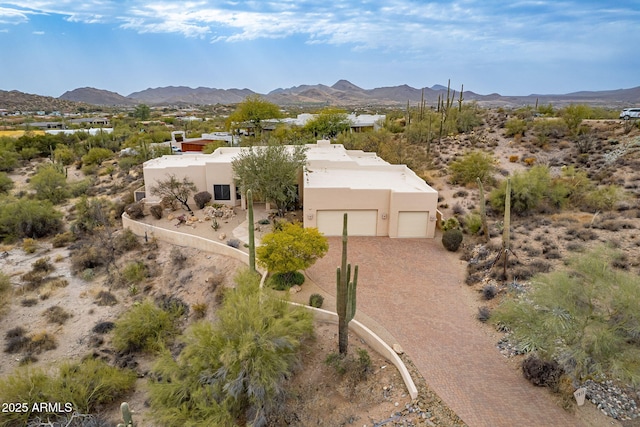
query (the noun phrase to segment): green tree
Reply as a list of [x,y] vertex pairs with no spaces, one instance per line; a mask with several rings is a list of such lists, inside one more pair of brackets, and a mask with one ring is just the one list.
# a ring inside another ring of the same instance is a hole
[[16,150],[13,138],[7,137],[2,137],[0,140],[0,171],[11,171],[17,167],[18,165],[19,156]]
[[578,137],[580,133],[583,120],[589,117],[591,113],[591,109],[589,106],[581,104],[571,104],[560,111],[560,115],[566,124],[570,134],[574,139]]
[[12,241],[22,238],[38,238],[57,234],[62,228],[62,214],[55,209],[51,203],[47,200],[43,201],[23,199],[14,200],[5,198],[0,205],[0,239],[7,241]]
[[54,151],[53,156],[55,162],[59,162],[63,165],[67,166],[73,163],[76,158],[76,155],[73,150],[69,147],[61,144],[62,145],[58,145]]
[[11,178],[4,172],[0,172],[0,193],[7,193],[13,188],[14,184]]
[[291,277],[299,270],[305,270],[326,254],[328,250],[328,243],[326,237],[315,228],[304,228],[298,224],[284,223],[280,229],[263,236],[261,245],[255,250],[259,264],[265,267],[268,271],[282,275],[284,279]]
[[262,131],[262,121],[269,119],[281,118],[280,107],[266,100],[259,95],[251,95],[246,97],[244,101],[239,104],[234,112],[227,118],[227,127],[236,129],[248,123],[255,129],[255,133],[257,137],[261,137]]
[[297,183],[299,174],[306,163],[306,146],[296,146],[292,148],[285,146],[271,144],[265,147],[252,147],[239,153],[232,163],[233,171],[239,182],[243,193],[250,189],[259,198],[267,202],[275,203],[281,216],[297,199]]
[[494,157],[481,151],[471,151],[466,153],[460,158],[453,161],[449,167],[452,182],[455,184],[460,184],[464,185],[468,184],[475,183],[477,178],[480,178],[481,182],[485,184],[491,183],[495,169],[495,161]]
[[145,104],[136,105],[133,115],[136,119],[143,121],[149,120],[149,119],[151,115],[151,111],[149,106]]
[[637,309],[640,305],[640,281],[637,275],[612,266],[623,255],[602,247],[569,260],[569,269],[536,276],[531,282],[534,286],[525,298],[508,298],[491,315],[492,322],[509,327],[521,349],[536,352],[544,359],[557,361],[573,378],[579,381],[601,375],[630,382],[636,385],[640,384],[640,351],[638,351],[640,315]]
[[334,108],[325,108],[313,119],[306,123],[304,129],[308,132],[312,133],[316,138],[320,137],[329,139],[334,138],[339,134],[350,129],[351,124],[348,118],[347,113],[342,110]]
[[302,341],[313,333],[312,315],[303,308],[291,306],[280,298],[259,287],[259,277],[246,269],[236,277],[236,291],[225,293],[223,305],[216,313],[217,322],[199,321],[188,330],[184,339],[186,346],[175,360],[167,350],[153,369],[156,379],[149,384],[151,405],[157,420],[166,425],[198,425],[235,426],[241,419],[243,425],[266,426],[268,416],[279,408],[277,404],[284,393],[283,382],[291,374],[299,356]]
[[53,165],[45,165],[47,166],[40,167],[35,175],[31,179],[29,183],[30,187],[36,192],[36,197],[41,200],[48,200],[55,204],[60,204],[67,200],[70,194],[68,185],[65,174],[61,172]]
[[89,165],[100,165],[104,161],[110,158],[114,154],[111,150],[104,148],[96,147],[92,147],[86,155],[82,156],[82,163]]
[[197,189],[194,183],[186,176],[180,181],[174,174],[170,174],[167,179],[163,180],[157,181],[156,185],[151,188],[151,193],[162,198],[167,197],[177,200],[188,212],[193,213],[187,202],[189,198]]

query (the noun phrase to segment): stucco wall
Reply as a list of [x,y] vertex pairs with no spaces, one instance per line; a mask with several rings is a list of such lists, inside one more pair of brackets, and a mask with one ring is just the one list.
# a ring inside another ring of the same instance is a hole
[[304,188],[304,227],[317,227],[317,210],[378,210],[377,232],[377,236],[388,236],[388,221],[382,219],[381,215],[388,212],[390,196],[390,191],[385,189],[370,189],[328,188]]
[[398,220],[399,212],[406,211],[429,211],[430,220],[428,224],[427,237],[432,239],[435,235],[437,202],[438,196],[436,191],[431,192],[418,193],[414,192],[408,193],[392,192],[390,196],[390,203],[388,223],[389,229],[389,237],[398,237]]

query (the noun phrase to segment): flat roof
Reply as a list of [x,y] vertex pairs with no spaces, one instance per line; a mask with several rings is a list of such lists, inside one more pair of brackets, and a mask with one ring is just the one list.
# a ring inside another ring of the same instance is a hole
[[317,168],[310,166],[305,171],[305,188],[339,188],[362,189],[386,189],[398,192],[406,192],[437,193],[434,189],[407,167],[403,165],[389,165],[385,167],[365,166],[358,168],[321,167]]

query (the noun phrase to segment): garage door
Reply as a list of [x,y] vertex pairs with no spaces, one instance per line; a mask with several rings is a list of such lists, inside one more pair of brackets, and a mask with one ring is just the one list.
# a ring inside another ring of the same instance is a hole
[[337,236],[342,235],[343,223],[343,214],[348,213],[348,236],[376,236],[377,228],[377,210],[350,210],[346,211],[330,210],[324,210],[322,211],[317,211],[317,228],[327,236]]
[[398,217],[398,228],[397,237],[402,238],[402,237],[409,238],[420,238],[427,237],[427,233],[429,221],[429,211],[400,211]]

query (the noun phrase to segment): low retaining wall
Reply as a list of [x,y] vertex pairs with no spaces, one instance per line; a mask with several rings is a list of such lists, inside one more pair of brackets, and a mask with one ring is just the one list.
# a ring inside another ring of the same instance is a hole
[[[246,264],[250,263],[248,254],[225,244],[201,237],[183,233],[154,226],[133,220],[126,215],[126,213],[122,215],[123,227],[128,228],[136,235],[154,237],[169,243],[181,246],[186,246],[230,257]],[[412,399],[417,398],[418,391],[406,367],[403,362],[393,349],[372,331],[357,320],[352,320],[349,324],[349,328],[362,339],[374,350],[394,364],[400,373]],[[297,305],[313,311],[316,320],[338,324],[338,314],[329,311],[291,302],[291,304]],[[266,277],[266,271],[262,271],[261,287]]]

